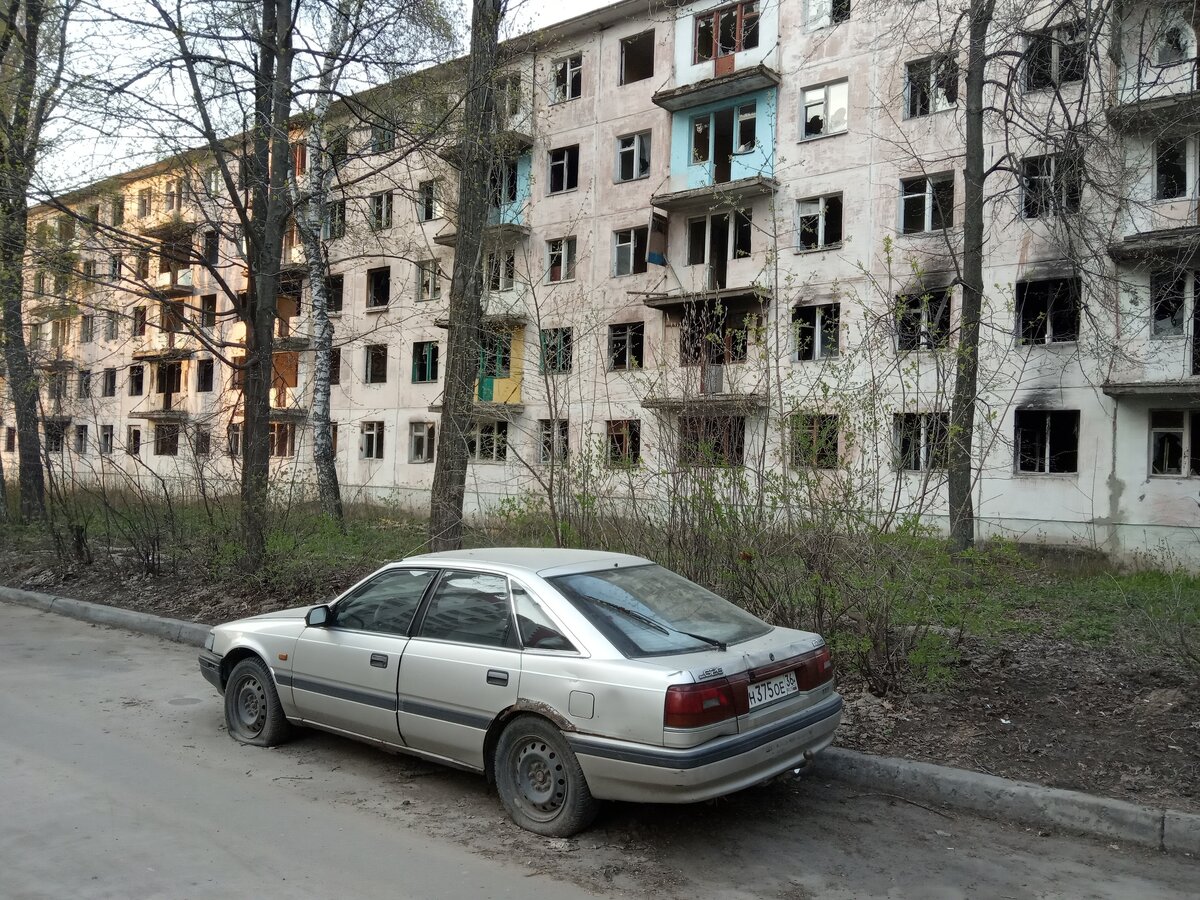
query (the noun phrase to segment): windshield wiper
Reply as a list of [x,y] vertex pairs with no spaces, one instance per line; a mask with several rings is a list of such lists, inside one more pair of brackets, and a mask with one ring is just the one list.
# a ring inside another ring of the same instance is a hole
[[620,612],[632,619],[646,625],[662,634],[669,634],[673,632],[687,636],[723,651],[727,650],[726,643],[712,638],[679,629],[666,623],[661,622],[635,610],[595,597],[587,597],[589,601]]

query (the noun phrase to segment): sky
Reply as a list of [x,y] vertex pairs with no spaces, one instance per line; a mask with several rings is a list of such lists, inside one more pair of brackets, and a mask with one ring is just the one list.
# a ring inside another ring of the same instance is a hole
[[529,18],[534,27],[544,27],[611,4],[614,0],[510,0],[510,5],[515,15],[521,18]]

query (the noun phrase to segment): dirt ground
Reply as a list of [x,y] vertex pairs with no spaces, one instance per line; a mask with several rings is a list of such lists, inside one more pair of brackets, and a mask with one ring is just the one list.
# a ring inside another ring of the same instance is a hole
[[[876,698],[848,680],[838,685],[848,703],[836,743],[848,748],[954,766],[1152,805],[1200,811],[1200,687],[1193,676],[1154,663],[1121,646],[1100,648],[1035,636],[1010,636],[989,644],[967,639],[954,685],[942,692]],[[216,622],[325,599],[305,597],[246,595],[179,578],[117,578],[111,570],[99,567],[63,572],[52,555],[0,552],[0,583],[200,622]]]

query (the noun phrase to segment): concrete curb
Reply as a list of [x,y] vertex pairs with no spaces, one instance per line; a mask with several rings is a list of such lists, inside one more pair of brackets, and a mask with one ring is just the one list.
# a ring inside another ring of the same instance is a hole
[[966,770],[895,758],[874,756],[831,746],[817,755],[817,771],[841,781],[910,798],[1034,826],[1059,828],[1171,852],[1200,855],[1200,815],[1167,809],[1146,807],[1119,800],[1011,780]]
[[[897,758],[875,756],[831,746],[817,755],[816,771],[843,782],[934,804],[1038,827],[1053,827],[1171,852],[1200,855],[1200,815],[1175,810],[1145,807],[1123,801],[1000,778],[982,773]],[[63,597],[0,586],[0,600],[15,603],[97,624],[118,627],[195,646],[202,646],[211,626]]]
[[122,628],[198,647],[203,646],[211,626],[204,624],[157,616],[141,612],[58,596],[0,586],[0,600],[59,614],[96,624]]

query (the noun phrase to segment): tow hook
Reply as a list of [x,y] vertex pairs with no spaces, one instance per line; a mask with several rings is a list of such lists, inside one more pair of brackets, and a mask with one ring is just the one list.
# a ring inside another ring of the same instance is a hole
[[792,777],[799,779],[814,769],[815,755],[812,751],[805,751],[803,762],[800,766],[794,769],[792,773]]

